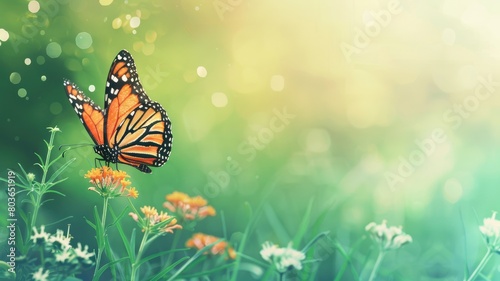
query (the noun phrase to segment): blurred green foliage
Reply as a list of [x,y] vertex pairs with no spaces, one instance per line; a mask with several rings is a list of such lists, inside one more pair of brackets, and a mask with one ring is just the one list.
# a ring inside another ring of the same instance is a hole
[[[102,106],[106,78],[112,59],[120,49],[128,49],[134,57],[140,77],[150,98],[161,103],[172,120],[174,139],[171,159],[149,176],[127,166],[118,166],[130,173],[133,185],[139,189],[138,205],[162,205],[165,195],[176,190],[204,196],[219,212],[218,217],[200,223],[196,229],[222,237],[222,219],[226,225],[228,235],[236,239],[249,222],[242,207],[244,202],[265,206],[246,253],[257,258],[261,243],[268,240],[285,245],[294,238],[310,199],[314,198],[311,221],[326,213],[316,233],[306,233],[305,242],[324,230],[348,249],[364,235],[364,225],[385,219],[392,225],[402,224],[415,241],[398,252],[387,255],[379,276],[394,276],[394,280],[461,278],[465,267],[472,267],[484,253],[478,226],[483,218],[498,210],[500,111],[498,54],[500,33],[495,25],[500,6],[492,2],[450,4],[452,1],[397,1],[399,13],[385,14],[390,1],[212,1],[93,1],[41,0],[39,12],[30,12],[29,1],[0,2],[0,82],[3,100],[0,104],[0,122],[2,126],[0,171],[15,170],[18,162],[39,177],[34,152],[43,150],[46,127],[57,125],[62,130],[57,146],[92,142],[67,101],[62,84],[63,76],[75,82],[98,104]],[[65,195],[47,203],[39,218],[47,224],[69,216],[73,236],[84,244],[92,245],[95,240],[83,218],[91,218],[93,206],[100,204],[100,199],[87,189],[89,185],[83,176],[94,164],[95,153],[89,147],[71,150],[67,156],[78,159],[67,169],[68,180],[58,188]],[[334,252],[320,264],[319,278],[333,277],[345,261],[340,253]],[[368,242],[364,242],[352,259],[359,265],[376,256]],[[434,130],[442,130],[444,141],[430,143]],[[357,51],[346,55],[347,44]],[[400,179],[392,184],[387,179],[392,175]],[[168,247],[170,239],[165,237],[162,246]],[[371,25],[380,29],[366,30]],[[187,231],[184,240],[192,233]]]

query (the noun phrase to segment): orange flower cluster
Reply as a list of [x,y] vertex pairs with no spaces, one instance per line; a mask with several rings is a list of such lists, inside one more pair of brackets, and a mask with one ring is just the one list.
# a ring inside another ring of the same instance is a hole
[[216,212],[212,206],[207,205],[207,200],[206,200],[200,196],[191,197],[186,194],[181,192],[176,191],[172,193],[165,196],[167,201],[162,205],[172,212],[174,212],[179,215],[179,217],[185,220],[200,220],[208,216],[215,216]]
[[[153,232],[166,232],[173,233],[173,230],[178,229],[182,229],[181,225],[177,224],[177,220],[171,216],[170,216],[162,211],[159,214],[155,207],[148,206],[144,206],[139,209],[144,215],[144,219],[140,220],[138,214],[131,212],[129,214],[136,222],[140,221],[143,225],[141,226],[143,230],[148,229],[153,230]],[[170,221],[167,223],[162,223],[166,221]]]
[[139,197],[139,194],[135,187],[128,188],[132,183],[126,179],[130,176],[124,171],[114,170],[109,167],[105,166],[100,168],[94,168],[87,172],[84,177],[89,179],[91,184],[95,186],[89,188],[89,190],[95,191],[102,196],[111,198],[121,196],[125,196],[135,198]]
[[[195,249],[200,250],[206,246],[216,242],[221,239],[220,238],[213,236],[201,233],[195,233],[186,243],[186,247]],[[222,241],[212,246],[210,253],[212,255],[223,255],[227,252],[229,257],[232,259],[236,259],[236,252],[226,241]]]

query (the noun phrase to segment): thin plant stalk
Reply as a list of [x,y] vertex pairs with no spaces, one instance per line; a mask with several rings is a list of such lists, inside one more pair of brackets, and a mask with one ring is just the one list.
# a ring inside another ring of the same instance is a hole
[[[180,236],[179,232],[175,232],[174,235],[173,241],[171,247],[172,249],[176,249],[177,245],[178,244],[180,240]],[[168,256],[166,263],[166,265],[170,265],[170,264],[172,261],[174,256],[174,252],[171,252]]]
[[135,260],[133,264],[132,263],[131,281],[135,281],[138,268],[139,268],[139,263],[142,255],[144,251],[148,240],[147,239],[149,235],[149,229],[146,229],[143,236],[137,255]]
[[108,197],[104,197],[103,210],[101,221],[101,228],[103,232],[103,237],[97,239],[105,239],[104,243],[98,243],[98,247],[99,247],[96,260],[96,264],[94,273],[94,277],[95,275],[99,269],[100,265],[100,263],[104,249],[104,247],[107,242],[106,227],[107,210],[109,202],[109,198]]
[[373,281],[375,278],[381,263],[385,255],[385,251],[381,250],[380,250],[373,268],[371,272],[370,276],[368,280],[371,281]]
[[470,281],[474,280],[484,267],[489,260],[493,254],[493,251],[490,249],[489,248],[487,252],[480,262],[473,272],[469,277],[466,281]]
[[38,215],[38,211],[41,203],[42,197],[46,190],[45,189],[45,183],[48,171],[50,160],[51,153],[53,148],[53,144],[56,131],[58,130],[51,130],[51,134],[50,137],[49,142],[47,145],[47,154],[44,163],[40,163],[39,167],[40,166],[43,172],[42,177],[40,184],[40,188],[39,192],[37,192],[36,200],[31,220],[31,224],[30,227],[36,224],[36,220]]

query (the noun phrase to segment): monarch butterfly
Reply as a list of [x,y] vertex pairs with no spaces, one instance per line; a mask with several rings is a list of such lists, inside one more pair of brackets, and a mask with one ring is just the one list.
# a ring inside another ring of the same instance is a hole
[[141,85],[133,58],[127,50],[121,50],[116,56],[111,66],[107,79],[105,93],[104,111],[89,98],[73,83],[65,78],[63,82],[69,101],[95,144],[94,151],[101,156],[106,163],[123,163],[134,167],[145,173],[151,173],[149,166],[162,166],[169,158],[173,139],[170,120],[166,112],[160,104],[149,99]]

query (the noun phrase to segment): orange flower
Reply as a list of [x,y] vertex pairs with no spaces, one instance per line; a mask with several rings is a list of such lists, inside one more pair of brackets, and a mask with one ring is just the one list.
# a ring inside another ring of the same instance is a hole
[[[126,196],[136,198],[138,197],[138,191],[134,188],[126,188],[131,185],[131,182],[127,179],[129,176],[125,171],[113,170],[109,167],[105,166],[100,168],[94,168],[87,172],[84,177],[89,179],[90,182],[93,186],[88,189],[94,191],[102,196],[112,198],[120,196]],[[124,195],[124,193],[126,190],[128,193]]]
[[207,205],[207,200],[200,196],[191,197],[186,194],[181,192],[176,191],[172,193],[165,196],[167,201],[162,205],[170,211],[176,213],[184,220],[200,220],[208,216],[215,216],[216,212],[212,206]]
[[134,187],[128,189],[124,189],[128,192],[126,196],[129,197],[133,197],[131,198],[137,199],[139,195],[139,194],[136,188]]
[[158,216],[158,212],[157,212],[156,208],[148,206],[145,206],[140,208],[141,212],[145,215],[146,218],[152,218]]
[[[144,206],[139,209],[144,215],[144,219],[139,219],[139,215],[131,211],[129,214],[137,223],[138,221],[144,232],[148,228],[151,232],[166,232],[173,233],[173,230],[178,229],[182,229],[181,225],[177,224],[177,220],[173,217],[162,211],[158,213],[156,208],[149,206]],[[163,222],[170,221],[167,223]]]
[[[201,233],[195,233],[186,243],[186,247],[195,249],[200,250],[206,246],[214,243],[220,239],[220,238],[213,236]],[[210,254],[215,256],[216,255],[224,255],[227,250],[228,256],[232,259],[236,259],[236,252],[226,241],[222,241],[212,246],[210,250]]]

